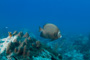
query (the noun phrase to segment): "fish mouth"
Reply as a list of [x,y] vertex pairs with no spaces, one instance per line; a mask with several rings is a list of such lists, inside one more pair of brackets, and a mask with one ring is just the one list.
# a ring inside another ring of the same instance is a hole
[[58,34],[59,38],[62,38],[62,36],[59,30]]

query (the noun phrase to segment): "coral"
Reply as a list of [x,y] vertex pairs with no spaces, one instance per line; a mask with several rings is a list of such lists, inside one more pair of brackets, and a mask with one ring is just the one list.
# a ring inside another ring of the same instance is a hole
[[26,31],[26,34],[22,37],[28,38],[29,36],[29,35]]
[[39,52],[39,55],[36,57],[33,56],[33,60],[60,60],[58,57],[58,56],[55,58],[52,53],[48,52],[47,50],[43,50],[40,54]]
[[28,39],[25,39],[24,41],[27,46],[28,43]]
[[23,51],[23,56],[26,54],[27,46],[25,44]]
[[18,55],[19,55],[23,53],[23,49],[22,48],[24,47],[19,47],[18,49],[18,53],[17,51]]
[[70,51],[66,53],[65,52],[64,59],[65,60],[65,59],[72,60],[84,60],[83,54],[75,50],[71,51]]
[[16,47],[14,50],[14,53],[17,53],[18,49]]
[[90,50],[85,52],[84,53],[84,60],[90,60]]
[[8,32],[9,34],[10,39],[12,37],[12,33],[11,32]]
[[8,54],[10,54],[10,49],[12,46],[12,42],[10,42],[7,47],[6,52]]
[[40,57],[33,57],[33,60],[50,60],[52,59],[46,58],[45,58],[38,56]]
[[40,41],[36,41],[36,47],[40,47],[41,45]]
[[30,56],[30,51],[28,49],[27,56]]
[[18,34],[18,32],[16,31],[13,32],[15,33],[11,34],[14,36]]
[[[16,31],[12,34],[14,34],[10,39],[10,40],[7,45],[6,47],[5,45],[5,50],[2,51],[5,51],[6,55],[6,56],[10,56],[10,57],[14,56],[14,58],[16,58],[18,60],[18,59],[21,60],[34,60],[33,56],[34,57],[38,57],[37,58],[41,56],[42,58],[47,59],[45,58],[49,59],[53,60],[52,59],[56,60],[60,60],[59,55],[58,57],[58,53],[54,52],[51,48],[47,48],[49,47],[42,44],[42,43],[35,38],[29,36],[29,35],[27,32],[24,36],[23,32],[16,33]],[[16,39],[11,39],[14,38]]]
[[18,33],[18,37],[22,37],[24,35],[22,31]]
[[29,38],[28,36],[28,40],[31,40],[30,36]]

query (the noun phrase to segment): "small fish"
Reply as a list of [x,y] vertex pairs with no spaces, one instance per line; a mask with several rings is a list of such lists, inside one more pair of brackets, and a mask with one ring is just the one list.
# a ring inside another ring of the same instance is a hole
[[52,41],[62,37],[62,36],[59,29],[56,25],[49,23],[45,24],[42,29],[40,26],[39,28],[40,33],[41,32],[40,36],[44,38],[51,39]]

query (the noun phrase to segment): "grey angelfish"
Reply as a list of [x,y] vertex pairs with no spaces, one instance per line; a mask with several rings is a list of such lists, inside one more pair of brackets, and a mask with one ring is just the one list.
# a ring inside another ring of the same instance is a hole
[[45,24],[42,29],[40,26],[39,28],[40,33],[41,32],[40,36],[44,38],[51,39],[51,40],[55,40],[62,37],[62,36],[59,29],[56,25],[49,23]]

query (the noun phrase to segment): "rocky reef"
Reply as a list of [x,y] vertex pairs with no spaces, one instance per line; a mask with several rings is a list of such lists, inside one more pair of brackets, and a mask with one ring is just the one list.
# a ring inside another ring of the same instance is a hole
[[[14,60],[61,60],[62,58],[62,56],[61,55],[57,53],[48,46],[45,45],[35,38],[29,36],[28,32],[25,33],[27,34],[23,34],[23,32],[19,32],[19,34],[16,30],[13,34],[10,34],[9,38],[8,36],[8,40],[6,37],[7,42],[9,39],[9,42],[7,43],[7,47],[6,45],[4,49],[2,47],[3,51],[1,54],[0,52],[0,56],[1,60],[5,59],[6,60],[11,60],[9,59]],[[12,37],[17,37],[13,39]]]

